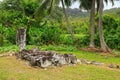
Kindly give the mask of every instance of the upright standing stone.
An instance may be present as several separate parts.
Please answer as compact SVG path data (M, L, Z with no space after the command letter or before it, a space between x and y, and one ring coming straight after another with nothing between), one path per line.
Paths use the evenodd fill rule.
M26 29L22 28L19 28L17 32L17 42L19 46L20 50L21 51L25 49L26 49Z

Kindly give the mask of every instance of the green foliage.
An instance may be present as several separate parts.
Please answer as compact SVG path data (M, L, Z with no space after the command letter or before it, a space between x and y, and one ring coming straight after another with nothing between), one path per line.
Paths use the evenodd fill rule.
M78 46L80 47L84 47L89 45L90 41L90 35L85 35L84 37L80 37L78 40Z
M74 46L74 43L69 33L67 25L64 19L63 20L63 15L62 8L56 7L53 13L41 20L38 20L34 19L34 14L37 10L40 5L39 0L23 0L19 1L15 0L5 0L0 3L0 26L0 46L2 42L3 45L12 45L16 43L16 33L18 28L23 27L27 29L27 45L39 45L39 46L47 44L61 45L61 44L69 46ZM105 40L110 48L120 49L120 26L120 19L118 18L117 18L119 11L117 12L117 16L116 16L115 12L114 14L104 15L103 18L103 22L104 34ZM76 46L79 47L84 47L88 45L89 45L90 40L89 27L89 19L84 17L84 15L81 15L85 18L73 18L72 14L70 18L69 16L69 20L73 30L76 40ZM96 30L95 37L95 41L96 47L100 46L99 36L97 24L96 22L95 26ZM74 15L78 17L76 13L80 14L79 13L78 9L73 9L75 10L68 9L68 15L74 13ZM96 16L96 21L98 18L98 16ZM50 4L48 5L52 5L52 6L54 5ZM38 17L39 19L39 16L35 16ZM51 6L47 7L50 8L50 7ZM88 17L88 12L87 15ZM38 14L41 15L43 14ZM45 16L40 16L43 17ZM83 14L82 12L81 14ZM47 0L46 1L47 3ZM43 6L44 8L44 5ZM51 8L52 10L52 7Z
M41 43L41 37L42 33L39 28L36 28L32 27L31 29L30 27L29 33L30 37L29 35L30 40L29 38L29 44L32 45L37 44L35 45L40 45Z
M60 37L60 41L62 44L69 45L73 45L74 43L74 42L71 37L70 34L62 34Z
M78 51L78 49L77 48L73 46L61 45L49 45L51 44L47 45L38 46L34 45L27 45L26 47L27 49L31 49L36 47L40 49L41 50L46 50L59 51L69 51L73 52L74 51ZM6 46L0 47L0 53L9 52L18 52L19 51L19 47L16 45L8 45L10 46Z
M5 45L14 44L16 43L16 29L14 28L9 27L5 27L1 25L0 26L0 36L1 34L0 40L2 44L5 43Z
M61 32L60 31L59 27L55 26L45 26L44 28L43 26L41 38L41 42L45 44L52 44L57 43L55 44L59 43L60 37Z
M108 46L113 49L120 49L120 43L119 40L120 42L119 36L120 38L120 21L119 17L118 19L114 17L111 15L104 15L103 18L103 27L105 40ZM100 45L99 43L99 39L98 35L99 37L98 28L96 31L95 39L95 43L98 47Z
M16 29L12 28L13 29L9 28L4 28L4 33L3 34L6 45L11 44L15 44L16 42L16 31L17 33Z
M0 15L0 23L1 21L0 28L0 33L4 35L3 36L4 45L15 44L16 42L15 43L16 37L16 30L21 27L23 27L27 29L27 44L34 44L38 45L52 43L58 43L59 41L59 37L60 33L59 26L60 24L57 22L61 22L62 19L61 8L57 8L56 12L52 15L52 14L44 20L40 22L39 20L35 20L34 17L34 13L35 13L37 8L40 4L40 1L36 0L23 0L19 1L15 0L5 0L1 2L0 9L0 13L3 15ZM55 35L56 35L56 37L52 37ZM59 16L57 19L58 14ZM50 26L52 27L47 27ZM48 32L47 30L48 28ZM44 41L45 40L47 41Z
M120 13L119 15L120 11L120 8L110 8L112 9L105 10L104 13L105 14L113 15L114 13L114 17L117 17L115 18L120 17Z
M74 34L77 41L76 42L77 46L80 47L84 47L90 44L88 43L90 42L89 39L90 36L86 34ZM60 41L62 44L69 45L73 45L74 47L74 43L70 35L71 34L62 34L60 37Z
M1 33L0 36L0 48L3 44L3 37Z
M104 31L105 35L104 33L106 41L109 47L110 46L111 48L115 48L118 49L119 47L119 42L120 38L119 40L120 33L117 33L119 32L115 30L118 30L119 27L117 22L115 18L107 15L106 14L103 18Z
M72 46L60 45L43 45L41 48L41 50L48 50L61 51L69 51L73 52L74 51L78 51L76 47Z
M18 46L14 45L10 46L6 46L0 47L0 53L9 52L18 52L19 50Z

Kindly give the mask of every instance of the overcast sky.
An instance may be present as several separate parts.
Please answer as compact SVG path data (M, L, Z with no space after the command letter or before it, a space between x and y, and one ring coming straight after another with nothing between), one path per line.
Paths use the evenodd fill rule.
M118 7L120 7L120 0L118 0L114 2L114 6L112 6L112 5L109 1L107 5L106 3L104 9L108 9ZM81 3L77 2L73 4L70 8L79 8L79 4ZM61 4L60 5L61 7Z
M109 1L107 5L105 3L105 5L104 9L108 9L118 7L120 7L120 0L116 0L114 3L114 6L112 6L112 5ZM70 8L79 8L79 2L77 2L73 4ZM2 0L0 0L0 1L4 1ZM61 7L61 4L60 5Z

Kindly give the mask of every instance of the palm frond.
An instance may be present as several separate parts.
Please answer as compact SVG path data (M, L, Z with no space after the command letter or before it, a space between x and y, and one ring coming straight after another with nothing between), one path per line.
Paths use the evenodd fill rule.
M48 14L51 14L56 6L59 4L59 0L51 0L51 2L50 6L48 10Z
M79 8L82 9L86 10L90 10L91 8L92 1L90 0L80 0L80 4Z
M55 7L55 6L59 4L59 0L43 0L42 4L41 4L34 14L34 18L36 19L40 19L39 20L44 18L46 15L50 15L53 11Z
M44 0L40 6L38 8L34 14L34 18L37 19L42 19L44 16L45 18L45 16L47 13L48 5L49 5L51 0Z
M112 3L112 7L114 4L114 0L110 0L110 2Z
M64 2L67 7L71 6L72 3L71 0L64 0Z

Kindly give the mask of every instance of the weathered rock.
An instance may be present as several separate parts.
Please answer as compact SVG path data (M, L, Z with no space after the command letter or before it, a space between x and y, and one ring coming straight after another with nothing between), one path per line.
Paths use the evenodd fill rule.
M95 61L91 61L91 64L96 65L103 65L104 63L99 62Z
M119 65L116 65L116 68L119 69L120 67Z
M81 59L81 62L87 64L91 64L91 61L89 61L85 59Z
M114 68L114 66L115 65L111 64L107 67L112 68Z
M29 61L30 65L33 66L38 66L42 68L46 68L53 65L54 66L61 66L67 64L76 64L77 63L77 59L75 55L71 54L60 54L56 52L48 51L40 51L39 49L35 48L34 49L28 50L24 50L20 51L17 55L18 58Z
M77 59L77 63L82 64L81 60L79 59Z

